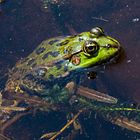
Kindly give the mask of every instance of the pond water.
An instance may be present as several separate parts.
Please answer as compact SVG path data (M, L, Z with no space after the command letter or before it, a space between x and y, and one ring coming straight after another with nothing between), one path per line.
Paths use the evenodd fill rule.
M98 26L102 27L108 35L112 36L121 42L125 53L121 60L116 64L107 67L104 72L99 72L97 78L94 80L85 79L83 84L94 89L96 84L96 88L100 91L105 92L115 97L120 98L127 102L128 101L133 100L140 104L140 64L140 40L139 36L140 28L140 1L136 0L97 0L99 1L91 0L69 0L71 1L59 0L13 0L15 1L5 0L6 1L0 4L0 53L1 51L0 60L0 74L1 78L18 60L25 57L34 50L39 43L47 38L71 34L89 30L93 27ZM59 113L49 114L39 112L34 117L31 115L26 116L15 124L8 130L7 135L12 137L13 140L38 140L41 134L58 126L62 124L65 119L64 114ZM95 119L94 114L91 114L92 117L84 119L83 122L87 136L83 135L78 136L76 139L99 140L109 140L113 139L116 140L120 139L129 140L140 140L140 134L134 133L113 125L101 119L102 118ZM5 80L0 82L1 90L4 85ZM56 118L59 119L55 122Z

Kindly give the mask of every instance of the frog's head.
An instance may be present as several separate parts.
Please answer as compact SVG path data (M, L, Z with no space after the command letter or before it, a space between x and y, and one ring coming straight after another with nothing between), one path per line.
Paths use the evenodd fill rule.
M89 32L84 32L80 34L75 37L76 38L71 45L71 54L69 66L73 69L80 68L85 68L98 65L109 61L112 57L113 58L119 54L121 48L119 42L113 38L109 36L105 35L104 30L98 27L96 27L90 30L92 31ZM78 41L80 42L78 45Z

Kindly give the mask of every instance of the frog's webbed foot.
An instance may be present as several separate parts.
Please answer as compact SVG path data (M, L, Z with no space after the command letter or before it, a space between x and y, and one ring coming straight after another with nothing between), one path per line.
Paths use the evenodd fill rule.
M40 139L44 139L45 138L51 140L55 140L56 138L57 137L65 131L69 126L73 124L74 128L76 131L82 128L81 127L77 122L76 124L76 120L78 117L83 111L84 110L79 110L79 112L75 115L74 116L72 119L67 122L67 124L62 127L59 131L55 132L47 133L43 135L42 135ZM73 133L74 135L74 130Z

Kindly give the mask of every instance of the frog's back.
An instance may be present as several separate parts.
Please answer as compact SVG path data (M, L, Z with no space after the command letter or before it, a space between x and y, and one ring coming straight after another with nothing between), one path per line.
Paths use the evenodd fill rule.
M16 66L18 68L22 68L31 69L35 67L36 66L44 65L44 64L48 63L53 60L54 60L60 55L59 50L59 46L60 42L65 38L63 37L56 37L58 38L53 38L43 41L29 56L22 60L17 63Z
M42 80L44 76L46 81L47 81L47 77L49 80L49 77L54 75L52 70L50 68L51 66L54 70L54 67L58 68L56 67L58 66L54 66L53 62L54 62L60 58L61 58L60 49L60 48L63 44L60 43L66 38L64 37L58 37L54 38L48 39L42 42L30 55L16 63L15 68L14 66L10 72L9 71L9 76L8 81L7 81L5 90L12 91L16 91L20 84L21 85L25 85L26 82L26 85L31 86L30 88L34 87L34 89L38 87L38 88L42 88L36 85L36 80L34 76L39 77L39 78L42 77ZM48 72L48 66L49 68L50 69ZM29 79L31 80L26 80Z

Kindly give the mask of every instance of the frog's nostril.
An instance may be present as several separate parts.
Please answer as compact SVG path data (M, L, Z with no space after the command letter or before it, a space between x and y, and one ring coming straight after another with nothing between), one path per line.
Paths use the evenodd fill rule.
M105 45L108 47L106 48L111 48L111 45L109 44Z
M121 49L121 45L119 44L117 44L110 47L117 48L119 51Z

